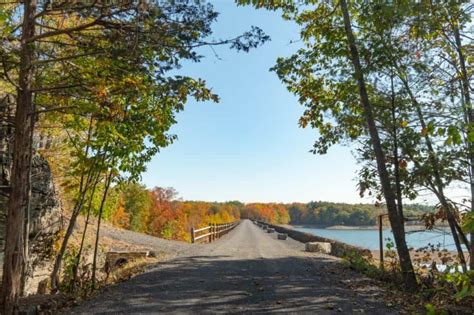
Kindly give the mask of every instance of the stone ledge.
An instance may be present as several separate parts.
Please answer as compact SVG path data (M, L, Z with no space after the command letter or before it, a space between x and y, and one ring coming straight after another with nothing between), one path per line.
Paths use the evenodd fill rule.
M316 252L320 253L329 254L331 253L331 243L327 242L309 242L305 244L305 250L308 252Z
M277 239L282 240L286 240L287 238L287 234L283 233L279 233L277 237Z
M303 243L312 242L327 242L331 244L331 251L330 255L338 257L345 257L349 255L359 255L365 257L372 258L372 254L370 250L356 246L351 245L338 241L314 235L278 225L273 225L260 221L258 222L262 224L268 225L268 227L274 228L278 232L287 234L291 238L298 241Z

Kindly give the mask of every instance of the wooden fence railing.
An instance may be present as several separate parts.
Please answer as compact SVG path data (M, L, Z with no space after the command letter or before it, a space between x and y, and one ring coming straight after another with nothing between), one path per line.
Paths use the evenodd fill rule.
M191 228L191 239L192 243L197 243L195 242L201 241L205 242L206 241L211 242L221 237L226 234L238 225L240 222L239 220L230 223L220 224L212 224L208 226L201 228L197 229Z

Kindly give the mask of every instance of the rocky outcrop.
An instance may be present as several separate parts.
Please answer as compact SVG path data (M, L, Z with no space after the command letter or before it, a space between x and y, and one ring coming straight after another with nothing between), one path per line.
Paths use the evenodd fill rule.
M52 260L53 246L62 225L62 214L60 200L54 186L52 174L47 160L36 153L32 161L31 184L31 198L29 216L29 255L25 290L26 294L36 293L40 282L49 276ZM0 262L3 266L3 258L6 212L6 207L8 199L10 175L11 149L13 130L14 97L8 95L0 98Z
M33 159L32 184L31 217L30 222L30 238L35 238L39 235L44 237L54 235L58 232L61 226L61 206L58 195L55 188L50 168L48 162L43 158L38 155Z
M12 95L9 94L0 96L0 262L4 261L2 252L4 247L5 221L5 206L8 195L8 189L10 177L9 166L10 165L11 149L10 143L13 132L14 97Z
M58 234L62 226L62 209L59 197L55 188L50 168L48 162L43 158L36 154L32 164L32 196L30 212L29 240L30 244L29 263L28 276L25 288L25 294L36 293L40 285L40 282L49 277L51 270L54 251L54 244L57 240Z
M57 239L58 232L62 229L62 218L61 203L53 183L51 171L47 161L39 155L35 155L32 164L32 175L31 179L32 189L32 195L30 209L29 232L29 261L27 273L27 279L25 287L25 294L31 294L36 293L41 281L48 278L52 262L54 243ZM4 217L7 200L7 194L0 196L0 211ZM2 238L2 250L3 252L4 221L1 221L0 227Z

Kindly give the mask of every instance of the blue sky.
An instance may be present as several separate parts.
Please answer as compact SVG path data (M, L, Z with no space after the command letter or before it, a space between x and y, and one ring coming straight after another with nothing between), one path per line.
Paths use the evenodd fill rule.
M202 48L201 53L206 56L199 64L186 63L180 72L189 76L203 78L221 98L221 103L199 103L192 101L187 104L186 109L177 116L178 123L170 130L178 136L178 141L166 148L149 163L148 170L143 176L143 181L148 187L159 186L171 186L177 189L183 199L213 201L240 200L244 202L285 202L319 200L347 202L362 202L357 193L354 180L357 167L348 147L334 146L327 155L320 156L309 153L317 134L315 130L298 128L298 119L304 109L269 68L273 66L278 56L290 56L299 46L289 43L298 39L298 26L283 20L279 13L245 7L238 7L231 1L222 0L213 2L220 15L214 26L214 38L226 38L235 36L249 29L252 24L260 27L273 39L261 47L247 53L238 53L223 47L214 48L221 59L216 58L210 48Z

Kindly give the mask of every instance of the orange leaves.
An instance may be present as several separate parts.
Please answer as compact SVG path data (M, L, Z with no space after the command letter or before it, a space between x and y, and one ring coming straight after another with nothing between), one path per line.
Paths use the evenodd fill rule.
M149 220L147 229L150 234L158 236L161 236L164 229L170 226L167 224L170 222L177 221L183 216L181 212L175 210L173 203L176 193L173 188L165 188L155 187L149 194L151 201L151 205L149 211ZM174 235L171 230L167 232L171 239Z
M114 213L111 220L114 225L119 227L122 228L128 228L129 226L129 216L126 212L122 202L120 202L119 206Z
M233 221L240 217L240 210L237 205L225 203L194 202L188 201L185 202L176 200L177 196L177 192L172 188L166 188L156 187L149 192L151 203L149 211L149 219L147 223L147 230L149 234L169 239L188 240L189 236L189 232L192 227L197 228L206 226L212 223L225 223Z
M105 102L107 101L109 96L108 93L107 88L104 86L100 86L96 88L96 92L95 92L97 99L101 101L101 102Z
M407 167L407 161L405 160L400 160L399 163L399 167L403 169L406 169Z
M283 204L267 203L255 203L251 204L247 204L242 211L242 217L254 219L257 219L271 223L276 223L285 224L289 222L290 218L287 208Z

